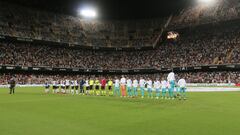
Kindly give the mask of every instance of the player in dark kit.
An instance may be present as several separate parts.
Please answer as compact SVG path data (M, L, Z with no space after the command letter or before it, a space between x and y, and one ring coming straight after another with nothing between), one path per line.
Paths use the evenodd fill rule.
M8 94L14 94L15 92L15 90L16 82L14 78L12 78L9 80L10 87L9 87L10 89L10 93Z
M85 80L82 78L79 84L80 84L80 94L83 95L85 94L84 89Z

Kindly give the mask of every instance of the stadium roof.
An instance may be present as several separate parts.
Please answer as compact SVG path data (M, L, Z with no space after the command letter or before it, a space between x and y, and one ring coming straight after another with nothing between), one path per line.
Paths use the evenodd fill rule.
M195 0L19 0L0 0L2 1L6 1L18 4L25 6L36 8L41 10L45 10L53 12L67 14L77 16L77 10L82 7L86 5L90 5L95 7L98 9L100 17L98 18L107 19L116 19L120 20L129 19L139 19L154 18L165 17L173 13L177 13L182 9L192 3Z

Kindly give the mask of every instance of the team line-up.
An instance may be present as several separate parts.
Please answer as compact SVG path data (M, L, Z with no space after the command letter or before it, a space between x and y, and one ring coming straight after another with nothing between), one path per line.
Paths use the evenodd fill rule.
M72 94L89 95L104 96L108 95L108 96L131 97L138 97L138 91L140 88L141 98L145 98L145 91L147 91L147 96L148 98L165 99L175 99L177 95L180 99L186 99L186 83L185 79L181 79L176 82L175 78L175 74L172 72L167 75L167 80L164 79L160 80L157 78L153 81L149 78L145 79L141 77L139 81L135 78L131 79L127 77L122 76L120 80L116 77L114 81L110 78L107 81L105 78L101 79L101 83L98 78L92 79L80 79L80 81L76 80L70 80L52 81L52 83L53 93ZM50 84L48 80L45 83L45 92L48 93L50 92ZM153 94L153 91L155 91L155 94Z

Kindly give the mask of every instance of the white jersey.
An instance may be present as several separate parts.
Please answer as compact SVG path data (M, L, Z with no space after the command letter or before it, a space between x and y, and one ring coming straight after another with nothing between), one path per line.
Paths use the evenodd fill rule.
M57 82L55 81L52 82L53 86L57 86Z
M178 85L182 88L186 87L186 83L185 79L181 79L178 81Z
M161 87L161 83L158 81L154 81L154 87L155 89L159 89Z
M88 87L89 85L89 81L87 79L85 82L85 86Z
M134 88L138 87L138 80L134 79L136 80L133 80L133 87L136 87Z
M161 81L161 85L163 89L167 88L168 86L168 82L166 80L162 80L164 81Z
M61 81L61 86L65 87L63 86L65 86L65 82L63 81Z
M120 82L121 84L122 85L126 85L126 78L121 78Z
M139 83L140 87L145 87L145 80L144 79L140 79Z
M133 80L129 79L127 81L127 87L132 87L132 81Z
M71 86L74 86L74 81L70 81Z
M120 85L120 82L118 78L117 80L116 78L114 86L117 87L121 86Z
M170 83L170 81L174 81L175 79L175 74L172 72L171 71L168 75L167 79Z
M76 79L74 82L75 86L78 86L78 81Z
M147 82L147 88L152 88L152 82L153 81L149 80Z
M67 87L68 86L70 85L70 81L68 80L65 81Z
M47 87L51 86L50 85L49 82L45 82L44 86Z

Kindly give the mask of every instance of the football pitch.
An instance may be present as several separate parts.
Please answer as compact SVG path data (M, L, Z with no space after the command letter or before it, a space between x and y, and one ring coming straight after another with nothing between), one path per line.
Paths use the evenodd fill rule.
M39 87L33 88L16 88L16 95L8 95L8 88L0 88L0 135L240 135L240 92L204 92L200 93L196 92L192 93L187 93L188 99L187 101L172 100L140 99L142 98L134 99L111 97L101 97L73 95L55 95L51 94L47 95L43 94L43 88Z

